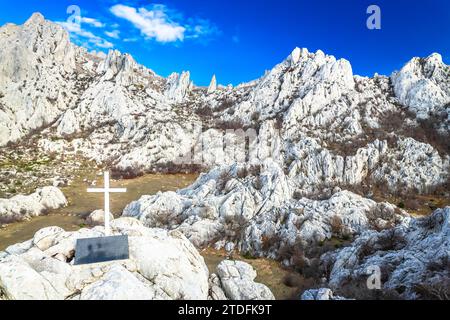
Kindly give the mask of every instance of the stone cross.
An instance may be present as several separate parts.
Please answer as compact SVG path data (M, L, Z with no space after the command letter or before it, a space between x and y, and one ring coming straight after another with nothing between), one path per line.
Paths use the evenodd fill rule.
M110 229L110 207L109 203L110 197L110 193L125 193L127 190L123 188L110 188L110 175L108 171L107 171L105 172L104 173L104 187L99 189L92 188L88 188L86 192L93 193L104 193L104 209L105 219L104 217L105 225L105 236L109 236L111 232Z

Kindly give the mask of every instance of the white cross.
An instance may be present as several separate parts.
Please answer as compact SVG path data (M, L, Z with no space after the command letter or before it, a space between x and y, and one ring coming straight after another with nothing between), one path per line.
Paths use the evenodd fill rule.
M105 225L105 235L108 236L110 235L110 208L109 203L110 197L110 193L125 193L127 190L123 188L110 188L110 175L108 171L104 172L104 188L100 189L90 188L87 189L87 192L94 193L104 193L104 209L105 219L104 217Z

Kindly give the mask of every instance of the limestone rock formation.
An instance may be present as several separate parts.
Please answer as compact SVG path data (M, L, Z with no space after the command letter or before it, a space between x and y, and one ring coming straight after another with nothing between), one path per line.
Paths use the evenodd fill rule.
M45 187L39 189L34 193L30 195L18 195L8 199L0 199L0 223L9 223L30 218L36 216L43 214L53 209L57 209L67 205L68 203L63 193L57 187Z
M415 58L406 64L399 72L392 75L392 79L396 95L403 104L407 106L421 118L427 118L431 115L450 111L449 107L450 99L450 85L448 80L450 76L450 68L443 63L441 54L435 53L424 59ZM445 130L449 130L448 126Z
M0 90L1 94L0 111L0 147L10 142L18 141L35 130L39 130L55 121L71 100L76 99L75 90L77 82L75 78L76 58L76 50L70 42L67 32L60 26L45 20L41 14L36 13L22 26L8 24L0 29Z
M222 300L224 296L231 300L273 300L275 299L272 293L268 287L262 284L254 282L257 275L255 270L248 264L241 261L233 261L225 260L219 264L217 268L217 274L212 276L213 282L218 280L220 287L217 283L213 288L212 295L214 300ZM222 291L219 290L221 286Z
M210 84L208 88L207 94L211 94L215 92L217 89L217 84L216 75L213 75L213 76L211 80Z
M197 246L208 246L217 238L221 239L219 247L224 245L228 241L235 242L241 251L261 255L278 256L278 249L284 245L292 245L299 239L313 243L330 239L334 236L355 235L372 228L385 228L403 223L409 219L389 203L378 203L347 191L337 191L327 200L313 200L306 198L293 200L290 182L278 165L271 161L266 161L263 166L258 167L259 172L258 176L251 175L251 169L237 166L223 167L201 176L192 186L176 193L172 192L164 193L153 196L145 196L125 208L123 215L137 218L149 227L164 227L181 231ZM262 243L264 238L272 238L276 236L280 237L275 247L263 249ZM338 222L339 228L334 227Z
M165 92L167 98L172 101L180 103L186 98L191 88L190 73L188 72L183 72L181 75L176 73L171 74L167 80L167 88Z
M183 190L143 197L127 206L122 215L136 218L146 226L166 229L185 236L197 247L210 246L231 248L258 256L280 259L280 250L301 243L312 245L338 237L358 237L352 247L358 250L366 243L377 245L391 229L407 235L405 246L386 251L383 257L373 252L350 265L338 257L349 255L347 248L331 258L346 266L343 272L334 272L329 283L339 285L346 276L353 277L371 259L393 268L404 275L398 252L406 254L407 267L413 267L409 254L424 255L425 262L444 255L435 248L435 242L444 247L435 229L425 230L403 210L385 201L399 195L427 195L448 197L450 178L449 134L450 130L450 70L439 54L409 60L401 70L389 76L376 75L371 78L354 75L350 62L318 51L311 52L304 48L295 48L289 56L259 78L236 86L218 87L214 77L209 88L195 86L188 71L163 78L136 62L130 55L114 50L102 55L70 44L68 33L59 25L46 20L39 14L35 14L21 26L7 24L0 29L0 160L9 166L0 177L1 185L21 171L14 158L6 158L20 145L21 152L54 155L63 167L67 157L86 159L111 168L116 175L128 178L147 172L178 172L196 170L204 172L193 185ZM131 278L139 276L125 266L104 271L106 282L96 282L81 295L76 294L71 298L90 298L94 296L109 298L125 297L146 298L150 292L156 297L167 297L157 289L146 290ZM9 221L29 217L64 204L65 200L48 188L33 196L0 200L0 219ZM60 285L52 288L18 257L8 257L11 268L27 272L38 293L51 298L64 296L74 289ZM165 289L169 297L208 297L208 277L201 277L201 289L188 289L181 282ZM74 238L94 231L81 231L48 248L53 259L70 260ZM402 278L394 273L385 288L404 288L402 295L409 298L419 297L415 282L406 276ZM214 288L209 297L223 299L227 288L218 285L222 280L219 274L209 279ZM442 276L415 266L414 274L425 279L423 284L431 285ZM53 245L52 234L60 231L51 229L36 239L37 249ZM18 256L30 250L34 243L24 243L8 250ZM136 284L140 293L119 285L124 279ZM10 290L22 298L28 295L13 285ZM154 277L143 264L143 277ZM293 257L283 257L285 266L293 263ZM143 245L135 254L149 255ZM381 201L372 200L373 193L380 193ZM16 274L5 270L8 279ZM43 201L45 193L54 194ZM117 288L117 296L109 291Z

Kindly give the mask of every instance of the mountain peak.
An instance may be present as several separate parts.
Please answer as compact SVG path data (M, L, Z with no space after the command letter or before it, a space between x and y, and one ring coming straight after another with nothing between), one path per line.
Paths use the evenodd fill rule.
M442 55L438 53L435 52L430 55L425 59L427 62L431 62L435 64L442 64L443 62Z
M32 25L32 24L36 25L41 24L45 22L45 17L39 12L34 12L31 17L25 22L25 25Z

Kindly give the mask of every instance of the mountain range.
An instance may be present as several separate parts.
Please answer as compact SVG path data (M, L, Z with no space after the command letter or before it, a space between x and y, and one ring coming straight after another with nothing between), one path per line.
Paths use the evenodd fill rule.
M183 190L145 196L127 206L122 215L139 219L146 227L178 230L198 248L210 246L278 260L287 266L310 270L322 270L325 284L335 290L343 290L350 280L358 281L368 266L377 265L385 272L384 292L412 300L426 295L417 286L432 286L449 281L449 208L430 207L426 197L436 199L445 206L450 204L450 68L437 53L424 58L412 58L404 67L388 76L375 75L371 78L354 75L350 61L296 47L288 57L256 80L233 87L219 85L214 75L209 87L198 87L191 81L189 72L162 77L136 62L131 55L112 50L107 55L90 52L71 43L69 36L63 28L36 13L21 26L8 24L0 28L0 148L9 156L20 149L26 154L55 154L62 171L68 158L86 159L110 168L116 177L130 178L149 172L203 172L193 185ZM321 252L323 243L337 238L349 243L346 248L330 253ZM418 218L411 213L427 207L427 217ZM232 153L222 150L224 146L232 145Z

